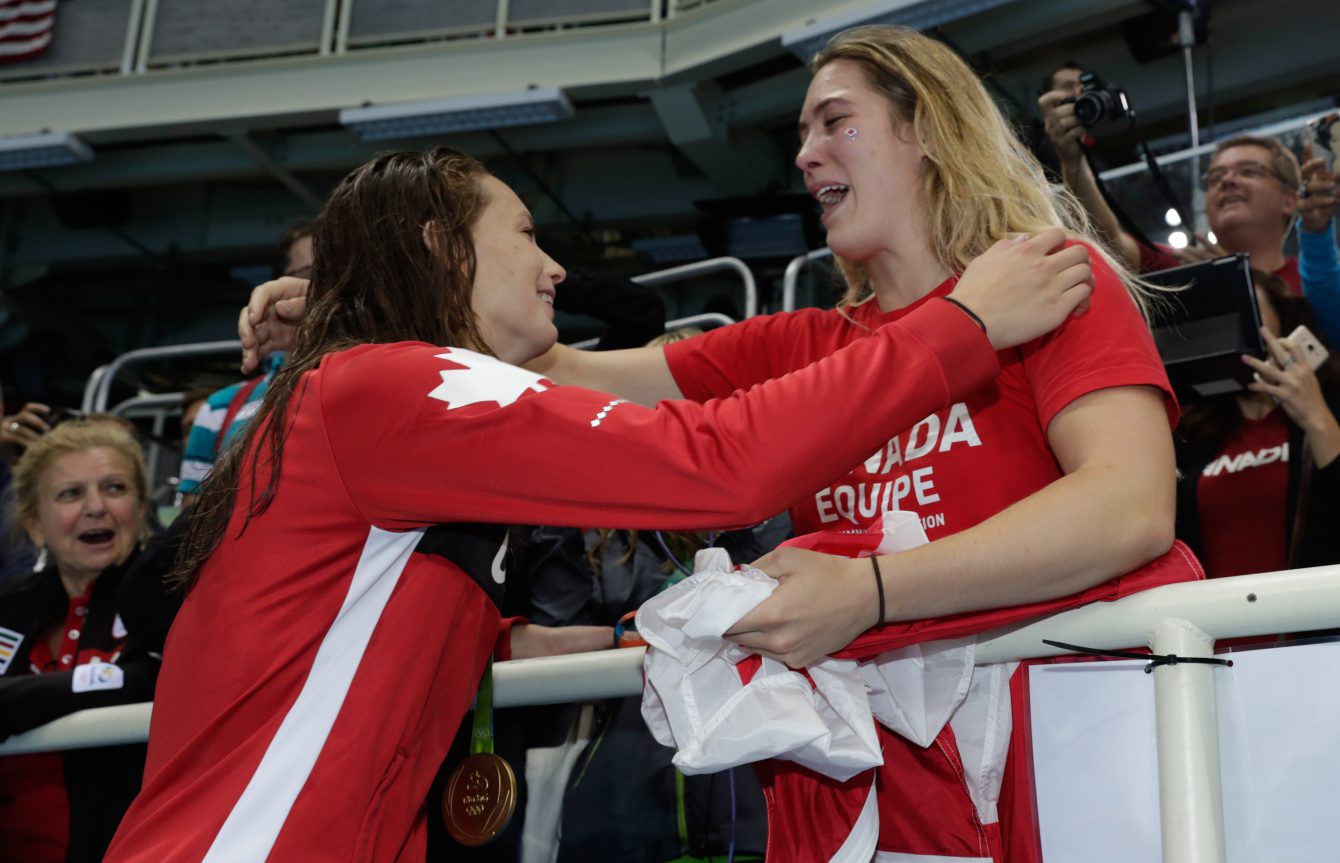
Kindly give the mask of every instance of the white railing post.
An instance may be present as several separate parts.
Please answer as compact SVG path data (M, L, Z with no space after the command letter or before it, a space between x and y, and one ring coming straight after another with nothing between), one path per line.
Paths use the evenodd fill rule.
M1157 748L1162 834L1163 863L1225 863L1225 850L1214 676L1218 665L1198 663L1180 663L1154 667ZM1148 644L1155 655L1175 654L1179 658L1212 658L1215 640L1188 621L1180 618L1164 618L1153 626Z
M675 282L714 272L725 271L734 272L740 276L742 284L744 304L743 312L745 319L758 315L758 299L755 279L749 267L740 259L732 257L720 257L703 260L633 277L630 280L641 285L654 286Z
M831 257L832 253L829 248L823 247L795 257L788 264L784 273L782 299L782 311L790 312L795 310L796 304L797 285L801 273L808 263L827 257Z

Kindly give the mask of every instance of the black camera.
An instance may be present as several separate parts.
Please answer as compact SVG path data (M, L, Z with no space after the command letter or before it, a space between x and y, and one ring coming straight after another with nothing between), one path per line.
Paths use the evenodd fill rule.
M1110 121L1128 118L1132 112L1127 96L1122 89L1106 84L1095 73L1087 72L1080 76L1081 92L1074 102L1074 111L1077 121L1086 128L1091 128Z

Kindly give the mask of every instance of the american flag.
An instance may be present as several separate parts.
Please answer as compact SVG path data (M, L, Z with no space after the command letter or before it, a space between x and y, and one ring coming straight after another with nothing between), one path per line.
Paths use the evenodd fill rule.
M51 42L57 0L0 0L0 63L16 62L32 58L41 54Z

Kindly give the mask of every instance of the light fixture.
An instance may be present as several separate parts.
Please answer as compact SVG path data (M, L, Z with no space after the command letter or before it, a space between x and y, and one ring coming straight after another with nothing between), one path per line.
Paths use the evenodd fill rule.
M1217 237L1213 230L1207 232L1206 238L1209 242L1209 243L1217 245L1218 243Z
M1174 249L1182 249L1188 246L1189 239L1186 233L1180 230L1171 232L1168 236L1168 244Z
M805 61L823 47L832 36L839 32L856 26L876 24L899 25L918 30L926 30L1006 4L1013 0L882 0L852 11L813 19L800 27L784 32L781 38L782 46Z
M536 87L524 91L418 102L344 109L339 114L340 123L364 140L377 140L418 137L550 122L571 119L575 113L572 105L561 89Z
M10 171L57 166L89 161L94 157L90 147L78 138L68 133L58 133L45 131L40 133L0 138L0 171Z
M1169 208L1165 214L1165 221L1168 226L1173 227L1179 226L1181 223L1181 218L1176 209L1174 208Z

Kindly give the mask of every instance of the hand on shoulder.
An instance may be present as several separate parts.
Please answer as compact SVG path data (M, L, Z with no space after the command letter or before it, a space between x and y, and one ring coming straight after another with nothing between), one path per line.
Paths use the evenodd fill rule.
M1000 240L969 264L950 296L972 310L983 323L993 346L998 349L1013 347L1041 336L1057 327L1073 313L1082 313L1093 288L1093 269L1088 248L1082 244L1068 244L1066 233L1057 227L1036 233Z

